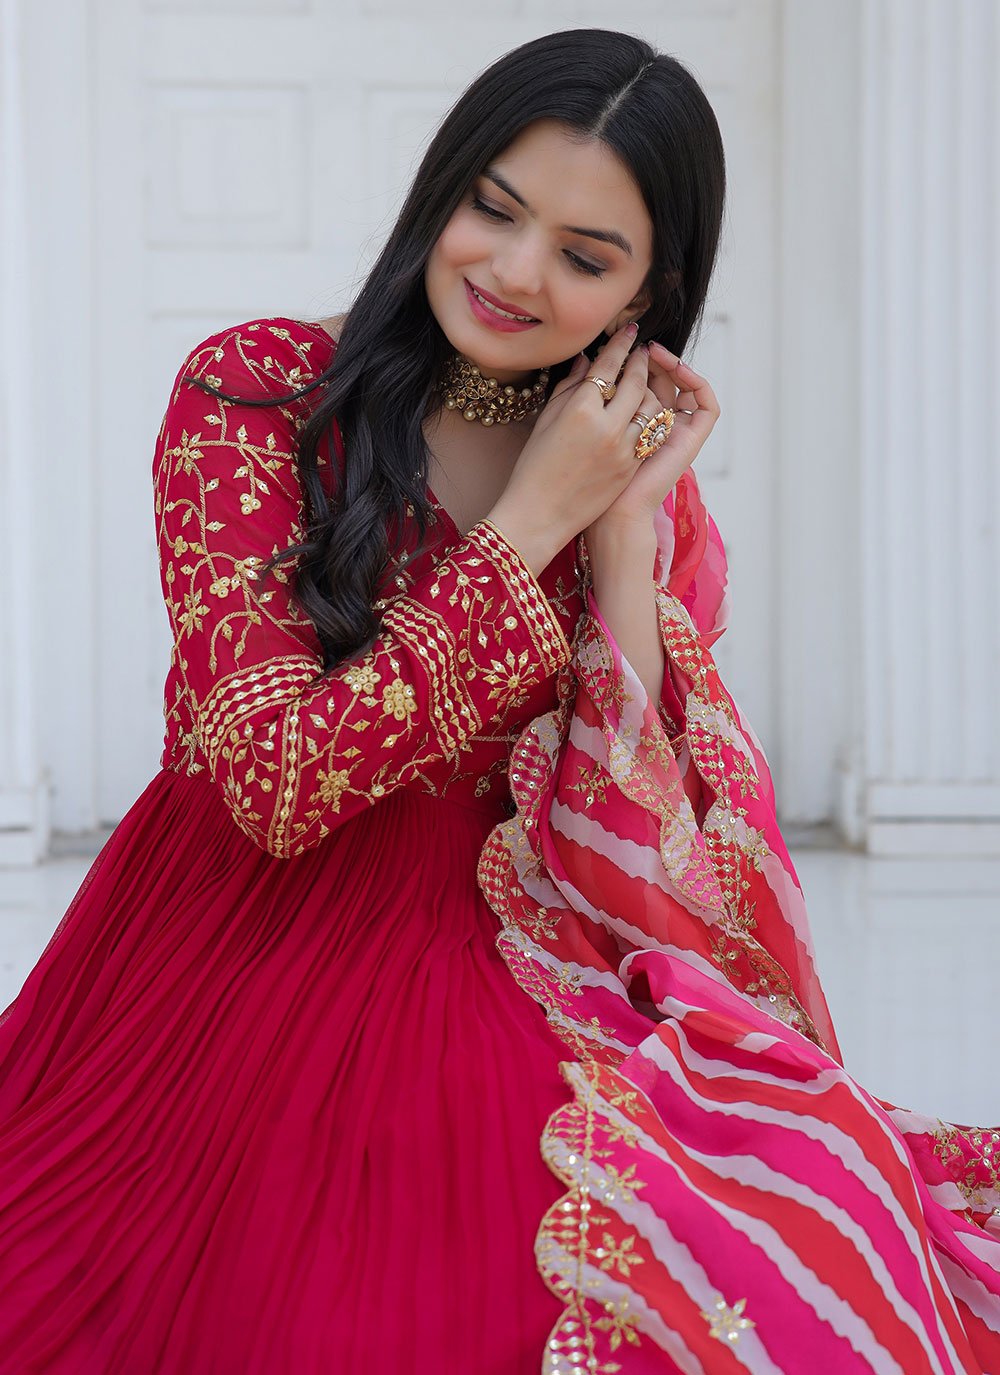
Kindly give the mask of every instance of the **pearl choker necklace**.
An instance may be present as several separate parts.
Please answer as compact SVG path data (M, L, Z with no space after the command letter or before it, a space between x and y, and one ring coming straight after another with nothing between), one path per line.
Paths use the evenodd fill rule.
M451 410L460 409L466 421L478 420L485 425L504 424L520 420L540 409L545 402L550 369L541 369L534 383L519 388L511 384L500 384L497 379L484 377L479 368L456 352L443 364L436 389L443 397L445 407Z

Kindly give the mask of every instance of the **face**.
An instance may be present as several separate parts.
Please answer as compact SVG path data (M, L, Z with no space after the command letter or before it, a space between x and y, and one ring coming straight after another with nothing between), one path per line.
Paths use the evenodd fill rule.
M640 315L648 302L641 292L652 261L652 224L638 188L617 156L600 141L574 142L560 121L542 119L528 126L473 182L433 247L426 266L425 286L429 304L444 334L460 354L503 383L520 383L540 368L569 359L606 330L610 332ZM501 303L509 313L532 317L535 323L510 329L509 322L474 299L472 288ZM597 230L613 239L592 237L586 230Z

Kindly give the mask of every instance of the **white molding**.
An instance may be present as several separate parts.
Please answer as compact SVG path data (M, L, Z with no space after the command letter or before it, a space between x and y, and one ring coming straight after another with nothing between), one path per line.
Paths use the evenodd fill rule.
M50 839L50 790L46 776L39 778L33 787L5 787L0 794L0 870L34 864L44 858L48 852Z
M928 819L957 819L972 822L982 821L1000 823L1000 783L956 782L936 782L931 784L918 781L889 782L869 781L867 813L873 819L889 817Z
M838 832L848 844L878 856L925 857L930 855L993 858L1000 856L1000 785L989 783L891 782L865 779L858 757L838 771L838 795L835 822Z
M898 822L873 818L868 821L866 850L871 855L921 858L933 857L971 857L988 858L1000 856L1000 821L933 821L915 818Z
M884 855L948 855L989 857L1000 856L1000 783L884 782L868 782L866 793L867 847L870 853Z
M847 762L840 762L835 771L835 793L832 820L836 832L847 845L854 848L864 848L866 841L867 821L864 804L864 781L859 752L856 747Z

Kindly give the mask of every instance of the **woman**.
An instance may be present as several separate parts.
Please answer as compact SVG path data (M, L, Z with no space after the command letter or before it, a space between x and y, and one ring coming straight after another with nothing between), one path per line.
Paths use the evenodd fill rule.
M1000 1369L993 1140L878 1105L845 1075L812 962L800 891L778 830L764 752L717 676L709 650L726 623L725 556L689 468L720 412L710 384L680 361L705 304L723 212L724 157L705 95L683 66L626 34L580 29L529 42L492 65L455 104L431 145L387 245L346 316L320 324L258 318L210 336L183 361L156 444L154 476L164 595L174 632L162 768L112 836L0 1028L0 1371L235 1372L824 1371Z

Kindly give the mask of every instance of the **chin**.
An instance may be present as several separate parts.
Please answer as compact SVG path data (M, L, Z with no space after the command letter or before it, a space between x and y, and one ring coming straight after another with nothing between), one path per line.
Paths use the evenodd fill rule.
M501 342L497 345L490 346L475 338L462 342L460 337L449 334L449 340L457 352L477 365L485 375L492 376L498 373L513 373L525 375L548 364L519 356L515 348Z

